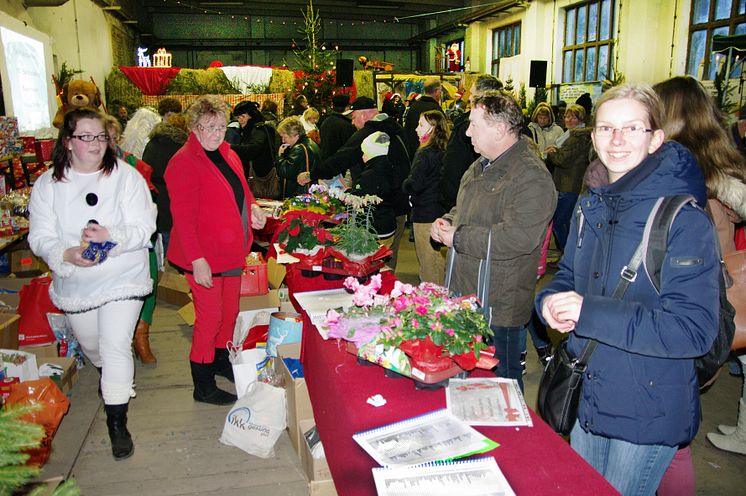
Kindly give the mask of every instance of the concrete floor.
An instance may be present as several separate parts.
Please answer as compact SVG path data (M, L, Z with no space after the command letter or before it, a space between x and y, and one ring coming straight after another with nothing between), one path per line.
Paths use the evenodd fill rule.
M112 459L103 409L96 392L98 375L91 366L80 371L80 378L70 394L71 406L54 440L51 458L44 468L41 479L57 476L74 477L85 495L200 495L204 494L274 496L296 496L310 493L302 469L285 432L277 444L275 457L267 460L251 456L238 449L222 445L218 440L229 407L212 406L194 402L187 356L190 344L191 330L176 313L177 307L158 302L151 334L152 347L159 360L156 368L144 368L136 361L137 397L130 402L129 426L136 448L132 458L118 462ZM703 423L693 444L698 496L746 495L746 457L719 451L706 440L705 435L720 423L734 424L737 413L737 401L741 391L741 380L730 376L725 369L716 383L703 397ZM406 282L417 282L417 264L412 243L405 243L400 252L398 276ZM531 349L525 379L527 402L535 408L537 387L541 372L536 356ZM230 390L231 384L219 377L219 386ZM530 471L531 461L526 459L526 468Z

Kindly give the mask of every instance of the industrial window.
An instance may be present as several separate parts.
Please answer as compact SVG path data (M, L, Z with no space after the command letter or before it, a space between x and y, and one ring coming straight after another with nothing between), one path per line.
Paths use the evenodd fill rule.
M493 37L492 52L493 56L492 65L492 74L497 76L499 71L499 60L503 57L511 57L520 54L521 22L514 24L498 28L492 31Z
M687 74L706 80L713 80L720 64L724 57L711 53L712 40L714 35L723 35L746 34L746 0L693 0L691 4L687 64Z
M563 53L563 71L562 82L574 82L598 81L612 78L611 69L612 52L613 0L595 0L571 6L565 9L565 23Z

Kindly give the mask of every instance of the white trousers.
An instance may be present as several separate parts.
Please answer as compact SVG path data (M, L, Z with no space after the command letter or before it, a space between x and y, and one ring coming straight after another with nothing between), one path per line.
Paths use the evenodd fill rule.
M132 341L135 328L143 304L142 300L124 300L110 302L87 312L68 314L67 318L80 345L82 350L95 367L102 367L101 388L102 396L105 404L114 405L127 403L130 398L134 376L134 364L132 350Z

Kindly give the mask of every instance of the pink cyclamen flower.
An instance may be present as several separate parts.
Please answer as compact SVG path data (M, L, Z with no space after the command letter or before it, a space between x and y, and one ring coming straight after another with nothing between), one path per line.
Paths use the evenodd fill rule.
M424 306L420 305L415 308L415 312L423 316L427 315L428 311L428 309Z
M444 332L450 336L454 336L455 332L454 329L450 328L446 328L445 330L444 328Z
M411 324L413 328L418 329L419 329L420 325L418 321L417 320L413 318L412 320L411 318Z

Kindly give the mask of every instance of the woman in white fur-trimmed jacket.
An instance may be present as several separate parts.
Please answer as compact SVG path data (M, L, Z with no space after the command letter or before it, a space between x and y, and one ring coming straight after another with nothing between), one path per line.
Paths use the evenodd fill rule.
M50 295L53 303L63 310L84 353L101 372L101 392L105 407L113 455L117 460L129 457L134 449L126 424L126 413L132 389L134 367L131 345L134 331L144 299L152 290L147 249L151 235L155 230L156 211L145 181L135 169L117 159L109 143L101 114L92 109L77 109L66 114L54 152L52 168L37 180L32 191L29 207L30 217L29 243L33 252L44 259L54 274ZM81 241L103 243L108 241L116 244L102 263L84 259Z

